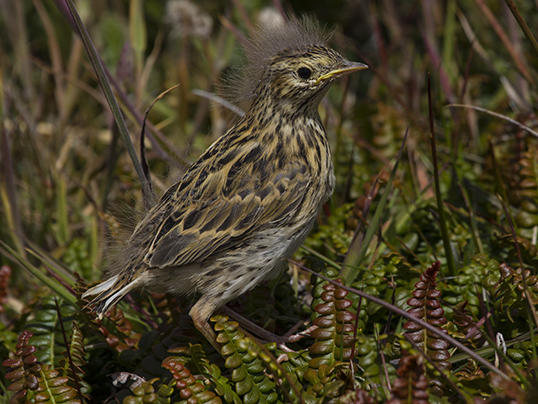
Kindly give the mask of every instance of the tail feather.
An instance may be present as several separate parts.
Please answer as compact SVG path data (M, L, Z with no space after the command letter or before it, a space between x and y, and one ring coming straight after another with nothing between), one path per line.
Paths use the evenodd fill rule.
M96 296L90 303L91 308L98 316L101 319L107 311L131 291L138 288L142 284L144 284L143 276L137 278L133 280L128 278L120 278L116 275L85 292L81 297L84 298L92 296Z
M118 278L118 276L116 275L105 281L104 281L88 290L82 295L82 298L86 298L92 296L98 295L111 288Z

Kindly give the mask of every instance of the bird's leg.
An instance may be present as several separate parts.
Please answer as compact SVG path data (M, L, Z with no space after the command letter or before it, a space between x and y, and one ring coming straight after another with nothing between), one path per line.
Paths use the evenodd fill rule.
M263 342L278 342L276 343L284 342L280 336L276 335L254 323L227 306L225 306L220 310L228 316L234 319L246 330L254 334L263 340Z
M283 336L276 335L254 323L225 305L221 310L221 311L230 317L234 318L242 327L260 338L263 343L270 342L276 342L279 347L285 351L292 351L284 345L289 342L296 342L305 336L301 334L294 334L303 324L303 322L299 322Z
M208 321L209 318L215 309L216 305L210 300L204 300L203 297L190 309L189 314L192 319L195 326L211 344L215 348L217 352L221 353L222 346L218 343L216 339L216 335Z
M304 337L304 334L297 334L293 335L302 324L302 321L295 326L283 336L279 336L268 331L242 316L225 305L220 311L239 322L242 327L246 330L261 338L263 343L270 342L276 342L279 347L287 352L292 351L284 345L288 342L295 342ZM192 319L195 326L220 354L223 346L217 342L215 333L208 320L218 306L212 299L205 299L201 298L191 309L189 314Z

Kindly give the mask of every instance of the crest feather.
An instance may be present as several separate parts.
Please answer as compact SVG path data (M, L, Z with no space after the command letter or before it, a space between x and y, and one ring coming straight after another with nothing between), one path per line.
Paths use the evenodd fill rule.
M256 32L243 47L246 57L246 65L232 73L232 77L228 81L227 92L232 98L232 102L237 103L244 107L248 107L257 86L264 72L274 56L287 49L294 49L301 50L313 45L325 45L333 31L326 33L314 18L304 15L302 17L288 16L287 20L277 19L270 23L258 28Z

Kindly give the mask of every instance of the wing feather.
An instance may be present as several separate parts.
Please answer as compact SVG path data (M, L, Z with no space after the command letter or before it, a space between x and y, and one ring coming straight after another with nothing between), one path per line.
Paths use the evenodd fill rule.
M237 245L242 244L266 226L293 220L303 202L311 178L305 164L295 161L283 166L280 170L276 170L271 166L272 172L251 172L253 165L246 164L239 174L236 169L226 171L226 167L217 170L209 165L197 167L199 173L186 173L191 176L197 174L197 178L183 178L189 182L185 187L180 183L173 186L174 190L169 189L161 201L137 228L131 239L131 243L142 243L138 240L144 238L147 249L145 260L150 267L175 267L205 260L217 254L221 254ZM229 162L229 168L237 159ZM264 166L256 163L256 167Z

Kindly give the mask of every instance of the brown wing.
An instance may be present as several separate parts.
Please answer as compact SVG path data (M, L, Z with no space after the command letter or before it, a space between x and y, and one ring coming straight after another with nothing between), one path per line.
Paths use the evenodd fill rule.
M305 164L297 161L276 167L264 158L262 150L251 146L249 150L235 149L222 153L221 157L199 161L191 168L182 181L169 189L158 204L137 228L131 240L136 243L136 238L145 238L147 247L146 262L150 267L158 267L179 266L194 262L200 262L215 254L223 252L245 242L254 234L265 227L287 221L295 215L303 200L311 178Z

